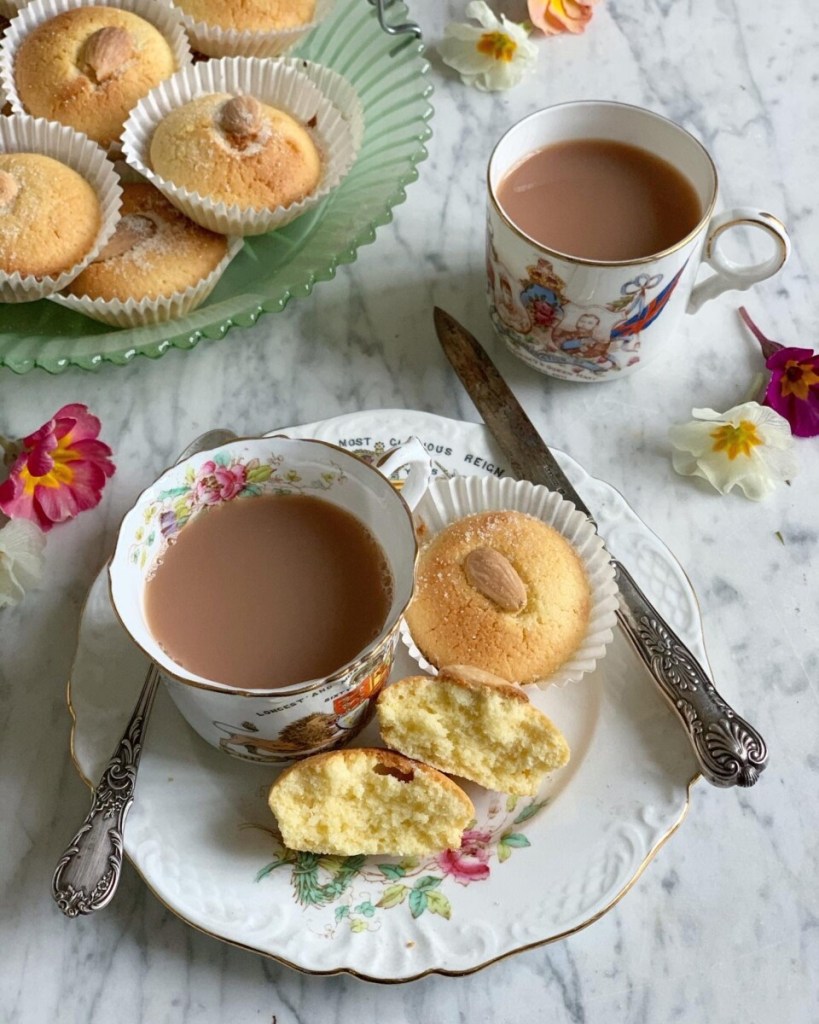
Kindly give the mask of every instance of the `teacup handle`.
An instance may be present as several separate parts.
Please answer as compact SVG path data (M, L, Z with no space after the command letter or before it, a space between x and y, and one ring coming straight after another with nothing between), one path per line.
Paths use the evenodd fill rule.
M716 274L693 287L686 312L694 313L707 301L728 290L744 290L776 274L787 260L790 253L790 240L784 225L771 214L750 207L742 207L729 210L713 218L709 226L703 251L702 261L712 267ZM740 226L759 228L768 232L776 244L776 250L771 257L757 264L745 265L737 263L720 252L719 241L722 235L732 228Z
M409 472L401 487L401 496L412 511L428 488L432 473L431 461L423 445L417 437L411 437L406 443L389 450L376 462L376 466L383 475L389 478L392 473L405 466L409 466Z

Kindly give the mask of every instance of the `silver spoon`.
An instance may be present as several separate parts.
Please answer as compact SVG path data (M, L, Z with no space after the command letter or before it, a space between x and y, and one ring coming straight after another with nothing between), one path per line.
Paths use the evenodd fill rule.
M52 881L52 893L60 909L69 917L89 914L106 906L114 896L121 874L123 859L123 832L125 820L134 799L137 772L148 721L160 678L156 665L151 663L135 707L122 737L107 764L94 793L90 811L58 862ZM215 429L202 434L184 450L177 461L181 462L193 455L233 440L237 436L227 429Z

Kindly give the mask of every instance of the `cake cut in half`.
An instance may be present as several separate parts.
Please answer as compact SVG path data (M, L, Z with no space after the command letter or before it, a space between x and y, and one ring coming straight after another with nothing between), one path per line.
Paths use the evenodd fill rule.
M462 833L474 816L474 806L466 794L452 781L435 769L388 750L373 748L354 748L319 754L298 762L283 772L270 789L269 805L277 819L284 844L290 849L343 856L366 854L410 856L427 854L461 846Z
M570 756L569 746L561 732L544 713L531 704L524 690L484 671L462 666L454 666L443 670L437 678L422 676L408 677L389 686L378 696L377 715L383 740L391 748L436 767L441 771L473 781L488 789L515 795L536 795L545 774L565 766Z

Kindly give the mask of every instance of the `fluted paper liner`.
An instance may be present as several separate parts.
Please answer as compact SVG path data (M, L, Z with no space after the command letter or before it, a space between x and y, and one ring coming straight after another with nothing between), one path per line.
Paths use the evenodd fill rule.
M93 299L87 296L80 297L72 294L54 294L48 297L55 303L107 324L125 328L165 322L184 316L202 304L214 289L225 270L244 245L242 237L235 236L228 239L228 246L225 255L214 270L199 282L183 290L155 299L150 298L121 300Z
M434 480L414 512L416 523L424 527L426 543L452 522L472 514L492 510L514 510L536 517L555 529L567 539L582 561L591 589L591 608L586 632L577 651L550 676L536 681L540 688L553 685L561 686L577 681L593 670L612 640L618 605L618 592L613 565L601 539L585 515L577 510L574 504L545 487L518 480L477 477L456 477ZM401 626L401 636L411 656L425 672L436 676L438 670L421 653L404 621Z
M0 117L0 152L19 152L40 153L60 161L78 172L94 188L100 202L101 212L101 226L94 244L82 260L56 277L0 273L0 301L7 302L33 301L49 295L66 286L95 258L114 233L119 214L121 191L117 176L103 149L84 135L70 128L42 118L33 118L26 115L15 115L8 117Z
M328 68L298 58L281 58L274 61L240 57L231 57L200 63L179 72L158 86L138 103L126 123L122 139L126 162L149 180L175 205L201 226L223 234L258 235L283 226L317 205L338 185L354 164L363 134L363 113L355 90L344 78ZM246 94L289 114L309 131L322 158L322 177L316 189L301 201L276 209L246 207L218 202L176 185L152 171L150 160L150 146L156 124L173 109L200 96L214 93Z
M27 113L17 91L14 74L14 63L17 49L25 37L37 26L64 12L78 7L95 6L112 7L128 11L151 23L164 37L171 47L177 67L181 69L191 64L192 56L187 36L182 27L179 13L169 0L104 0L104 3L93 0L31 0L25 6L21 5L0 43L0 91L4 92L13 112L19 114Z
M317 0L314 15L310 22L287 29L272 30L244 30L228 29L195 19L180 7L179 12L182 23L195 50L210 57L240 56L264 58L278 56L286 52L327 18L333 8L334 0Z

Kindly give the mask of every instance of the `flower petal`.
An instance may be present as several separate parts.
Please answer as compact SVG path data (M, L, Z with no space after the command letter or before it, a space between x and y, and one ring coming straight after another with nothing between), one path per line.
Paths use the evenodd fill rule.
M0 606L17 604L27 591L35 586L41 579L44 563L45 536L35 525L25 520L10 520L0 530Z
M676 450L672 452L672 465L679 474L702 477L724 495L738 486L748 498L759 500L771 492L779 481L791 479L797 469L789 423L776 412L755 402L747 402L719 414L710 409L693 409L693 422L671 428L669 436Z

